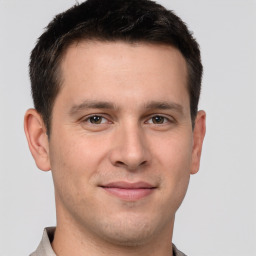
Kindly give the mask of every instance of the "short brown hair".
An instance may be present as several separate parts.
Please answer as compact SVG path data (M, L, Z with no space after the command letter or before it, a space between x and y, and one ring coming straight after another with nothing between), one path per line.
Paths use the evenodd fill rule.
M192 125L196 117L200 92L203 68L201 62L199 46L186 26L184 22L171 11L166 9L162 6L150 0L88 0L84 2L76 5L64 12L59 14L50 22L45 31L40 37L36 45L31 54L30 65L30 74L32 93L34 104L36 109L41 115L45 123L49 135L50 133L51 115L54 102L61 85L61 76L59 73L59 65L65 49L73 43L82 40L90 39L104 41L114 41L121 40L127 42L144 42L156 44L164 44L171 45L179 50L185 58L188 69L188 88L190 100L190 106Z

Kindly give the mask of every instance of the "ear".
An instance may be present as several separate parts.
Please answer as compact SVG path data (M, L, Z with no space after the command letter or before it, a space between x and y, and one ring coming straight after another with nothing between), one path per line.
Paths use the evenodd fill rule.
M203 142L206 130L206 113L203 111L198 111L193 132L193 143L192 156L192 160L190 169L190 173L193 174L197 173L199 169Z
M24 119L24 128L29 147L29 148L38 168L44 171L48 171L52 168L50 166L49 151L49 146L48 137L46 133L46 128L44 124L43 120L40 114L34 109L29 109L28 111L27 109Z

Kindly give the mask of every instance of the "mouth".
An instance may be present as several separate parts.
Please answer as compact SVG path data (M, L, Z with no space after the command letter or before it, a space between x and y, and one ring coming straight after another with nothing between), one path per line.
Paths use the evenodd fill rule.
M145 182L140 182L132 183L121 181L117 182L110 183L100 186L102 188L108 193L123 200L128 201L136 201L146 197L150 195L155 191L157 187Z

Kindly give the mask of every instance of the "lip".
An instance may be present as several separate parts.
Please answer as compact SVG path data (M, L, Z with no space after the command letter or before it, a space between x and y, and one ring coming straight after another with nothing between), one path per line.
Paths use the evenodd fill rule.
M156 187L148 183L140 181L140 182L131 183L122 181L117 181L119 182L114 182L106 184L99 186L102 188L108 193L121 199L127 201L136 201L146 197L150 195L155 191Z

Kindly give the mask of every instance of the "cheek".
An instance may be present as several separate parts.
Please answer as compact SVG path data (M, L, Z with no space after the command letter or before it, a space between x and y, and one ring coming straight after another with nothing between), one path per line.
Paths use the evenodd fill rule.
M53 140L50 146L51 150L50 151L51 164L54 181L61 190L65 189L67 193L73 193L81 191L88 192L89 189L94 186L97 181L98 171L104 172L106 167L105 159L108 152L108 146L109 144L107 140L108 136L94 136L86 134L82 132L73 133L68 130L59 132L58 135L52 136ZM85 186L85 184L91 185L93 186Z
M158 139L158 144L154 143L151 148L155 153L155 157L159 162L158 164L164 166L168 171L174 175L181 175L187 172L189 173L189 168L191 163L192 155L192 148L193 142L192 133L188 132L176 132ZM155 148L154 145L158 145Z
M176 133L176 136L171 136L163 141L162 142L162 146L157 149L155 159L158 159L158 162L155 162L156 166L158 165L160 167L159 171L162 178L162 188L167 196L169 201L173 203L169 205L175 205L175 208L178 208L184 197L188 186L190 175L190 169L192 153L192 137L183 132L183 136L179 136Z
M88 183L93 173L97 171L97 161L101 152L95 146L92 150L92 145L82 137L78 138L69 135L61 134L59 136L55 136L51 144L50 149L50 157L53 176L56 187L62 190L71 191L72 192L87 188L84 184Z

